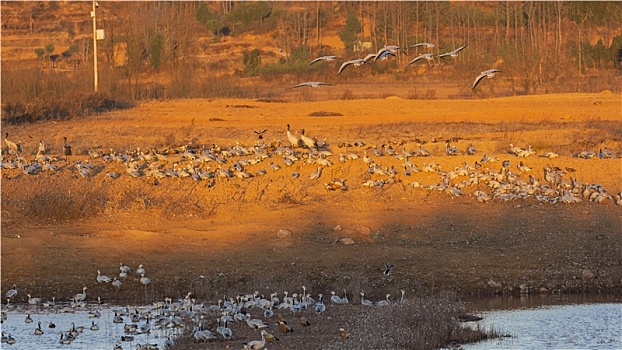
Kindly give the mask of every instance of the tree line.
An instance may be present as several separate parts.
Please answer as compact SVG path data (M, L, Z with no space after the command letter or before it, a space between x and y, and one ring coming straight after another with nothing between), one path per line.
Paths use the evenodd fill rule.
M200 85L194 72L201 69L206 75L223 73L216 64L206 63L215 44L250 34L269 38L274 45L283 51L278 60L251 43L247 51L241 56L236 75L242 77L261 75L292 81L305 70L307 61L319 55L329 53L352 58L363 53L357 52L357 43L367 42L373 52L385 45L397 45L406 49L418 42L432 42L440 49L449 50L468 43L469 47L458 58L460 70L449 68L441 73L447 75L475 72L483 68L501 64L516 93L552 92L570 83L575 91L581 91L591 75L619 70L622 57L622 2L513 1L481 2L420 1L276 2L254 1L186 2L105 2L99 9L97 26L106 29L106 38L99 43L102 92L113 98L128 98L134 100L149 98L204 97L224 89ZM92 39L79 33L87 29L84 25L71 27L64 24L76 39L71 44L71 52L81 58L80 70L92 66ZM22 86L7 96L11 101L26 97L35 99L46 92L39 90L23 93L31 88ZM336 32L344 46L342 51L325 44L326 35ZM373 74L396 74L407 58L398 55L391 70L375 70ZM84 90L92 76L76 74L71 77L80 90ZM4 67L3 84L17 84L9 67ZM33 73L39 79L62 79L51 73ZM239 93L241 84L229 79L229 90ZM36 49L37 55L41 57L50 51L50 46ZM166 83L155 82L148 78L155 75L165 77Z

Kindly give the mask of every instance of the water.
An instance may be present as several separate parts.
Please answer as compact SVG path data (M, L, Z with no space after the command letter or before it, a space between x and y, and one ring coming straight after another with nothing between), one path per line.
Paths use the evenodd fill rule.
M480 349L622 349L622 303L599 303L597 304L549 305L526 309L503 310L487 311L480 314L485 318L479 322L479 326L488 329L492 328L502 334L511 336L466 345L462 348L471 350ZM475 327L472 322L468 326Z
M95 309L76 311L72 313L51 312L47 309L40 309L30 306L19 306L15 309L8 311L7 318L0 326L3 333L10 334L17 342L11 346L6 343L0 344L0 349L23 349L27 350L38 349L98 349L113 350L115 342L120 341L122 336L127 336L124 330L124 324L136 324L140 327L147 324L147 319L142 319L136 323L131 322L130 316L123 316L124 323L114 323L113 320L115 311L126 311L125 307L100 306L96 308L101 313L101 317L89 318L89 312ZM122 341L121 346L125 349L136 349L137 345L157 344L159 349L164 349L163 345L169 336L173 339L181 333L182 329L156 326L154 321L150 320L151 329L149 333L133 335L134 341ZM59 343L61 331L65 332L70 330L72 321L77 326L83 326L84 330L68 345ZM35 335L34 332L37 327L38 322L41 322L42 335ZM93 321L99 326L99 330L90 330ZM33 320L33 323L25 323L28 313ZM52 329L48 327L51 321L57 326ZM151 309L138 307L139 312Z

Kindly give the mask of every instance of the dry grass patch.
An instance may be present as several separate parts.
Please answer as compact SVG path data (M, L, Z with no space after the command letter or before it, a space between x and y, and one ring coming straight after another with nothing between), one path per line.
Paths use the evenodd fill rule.
M309 114L309 116L324 117L339 116L343 116L343 114L338 112L321 111L317 111Z

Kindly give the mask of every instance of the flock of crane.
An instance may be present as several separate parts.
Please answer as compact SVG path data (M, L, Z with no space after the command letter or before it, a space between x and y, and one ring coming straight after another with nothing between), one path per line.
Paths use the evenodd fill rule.
M125 176L132 178L150 178L155 185L167 178L188 179L205 183L207 187L213 187L221 180L236 179L247 182L286 168L292 169L291 177L299 181L306 179L300 172L307 167L316 169L306 176L307 181L316 181L324 177L323 170L338 165L361 161L365 171L360 187L383 188L393 185L402 185L445 193L455 197L469 193L482 203L491 200L506 201L532 198L542 203L575 203L585 200L600 203L612 200L618 205L622 204L622 194L610 195L602 185L583 183L571 175L575 169L549 165L538 171L525 164L528 158L536 153L530 146L525 149L511 145L508 153L520 160L513 168L510 158L496 164L500 159L484 154L478 161L448 170L443 170L440 165L432 161L416 164L411 160L430 156L430 152L423 147L424 141L417 139L418 148L409 150L403 145L400 151L397 144L385 144L380 147L366 145L362 140L354 143L341 142L336 146L346 152L335 155L326 139L311 138L302 130L299 136L293 134L288 124L285 133L287 143L277 140L267 143L262 140L266 130L256 131L258 139L253 146L245 147L239 143L229 146L194 147L184 145L174 149L145 151L138 149L124 153L111 151L106 153L89 150L87 159L80 159L70 165L71 147L64 137L62 157L48 155L45 145L41 141L35 158L27 160L16 144L4 137L12 160L3 158L0 166L4 169L16 169L27 175L57 172L69 168L80 178L89 178L97 176L109 165L117 170L121 164L125 170ZM463 154L473 156L478 152L471 142L463 153L452 143L457 140L445 140L445 155L452 156ZM334 178L322 183L328 191L346 191L351 187L350 180L343 178ZM574 155L578 158L611 158L616 157L605 146L597 151L583 151ZM409 181L419 173L430 173L439 175L439 181L425 185L418 181ZM111 180L123 176L123 171L109 171L105 173ZM557 157L553 151L538 155L550 159ZM401 171L395 165L395 160L388 161L395 158L401 162ZM66 165L58 161L64 157ZM536 176L537 171L542 174L542 178Z
M399 299L391 300L389 294L377 301L368 300L361 290L359 302L349 301L354 298L343 288L342 293L330 292L330 298L325 301L323 293L317 293L315 299L304 285L298 287L301 291L290 294L285 290L279 298L279 293L274 292L267 296L261 294L257 291L224 297L214 302L199 302L192 292L186 294L184 298L176 300L167 297L146 307L117 307L111 323L123 325L124 335L117 339L110 339L114 344L114 350L123 350L123 343L132 343L137 335L149 333L157 329L172 329L187 330L192 329L191 334L196 342L222 343L227 350L232 341L243 341L252 337L257 337L257 330L261 339L250 340L243 344L243 349L256 350L264 348L267 343L277 343L280 339L272 333L284 336L311 326L313 322L323 322L324 318L316 317L326 312L327 308L342 305L380 307L404 303L405 291L401 289ZM37 323L37 327L32 332L32 336L38 337L48 331L55 332L56 324L51 320L45 330L36 318L42 311L54 313L73 313L77 311L88 311L88 318L93 320L90 327L77 325L73 321L69 330L60 332L59 344L69 345L79 336L87 331L99 331L100 326L94 321L102 317L102 302L100 298L87 300L87 286L83 287L82 292L71 297L69 302L60 302L54 298L50 301L43 302L41 298L34 298L28 293L28 304L20 308L14 302L18 295L16 284L5 293L6 304L2 305L2 323L14 312L33 310L37 313L28 313L24 320L25 324ZM134 273L141 277L140 281L146 288L150 284L144 282L144 266L140 265L134 272L128 265L120 263L118 277L111 278L97 271L96 283L111 283L120 279L131 280ZM347 339L349 335L346 325L336 321L334 335L335 339ZM2 343L14 344L18 340L9 334L2 333ZM157 344L137 345L136 350L150 350L159 349ZM385 263L384 276L388 277L395 266ZM170 336L162 345L165 350L173 345L173 340ZM296 318L297 322L289 323L285 318ZM239 327L249 328L247 332ZM231 329L229 325L238 325Z
M395 57L399 53L404 51L398 45L386 45L380 49L375 53L369 53L366 57L343 61L337 73L338 75L342 74L345 69L351 66L357 68L367 64L381 60L386 60L391 56ZM441 59L448 58L457 59L459 52L469 46L465 44L451 51L437 55L432 53L427 53L421 54L409 61L405 68L421 60L426 60L430 65L437 58ZM481 72L475 79L472 85L471 89L475 89L483 78L492 78L497 73L502 72L499 69L493 68ZM314 81L297 84L286 89L292 89L307 86L316 88L322 86L331 86L332 84L324 82ZM314 59L307 65L310 66L320 61L330 62L342 59L334 55L325 55ZM437 45L430 43L419 43L409 47L412 48L423 47L427 49L433 49Z

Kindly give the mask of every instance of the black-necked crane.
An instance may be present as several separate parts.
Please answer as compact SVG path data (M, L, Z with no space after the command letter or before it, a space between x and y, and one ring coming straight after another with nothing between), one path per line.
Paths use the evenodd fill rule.
M304 144L306 146L309 148L316 148L317 146L315 140L310 138L305 135L305 129L302 129L300 139Z
M299 139L291 133L290 128L290 124L287 124L287 138L290 143L292 148L298 147L302 144L301 143L300 139Z
M69 159L72 155L72 149L71 145L69 145L67 141L67 137L63 137L64 142L63 145L63 153L65 157L66 163L67 164L69 163Z
M5 139L4 140L9 150L9 154L17 155L20 151L21 153L21 145L18 143L13 142L8 139L9 134L8 131L5 135Z

